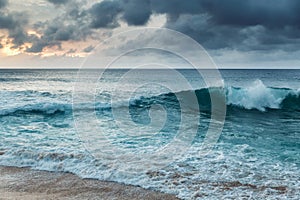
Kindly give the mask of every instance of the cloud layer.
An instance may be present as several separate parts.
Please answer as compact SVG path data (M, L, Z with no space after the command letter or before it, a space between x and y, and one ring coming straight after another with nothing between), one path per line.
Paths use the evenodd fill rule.
M300 0L294 0L191 0L187 1L179 0L105 0L94 4L89 7L85 7L85 1L55 0L47 0L50 6L58 6L62 12L58 12L57 16L51 20L29 23L29 14L17 12L11 12L6 9L9 5L7 0L0 0L0 29L8 30L9 36L13 41L14 47L18 48L26 42L31 43L32 47L26 49L27 52L37 53L42 52L45 47L60 46L63 41L81 41L91 37L96 30L101 29L113 29L119 26L121 21L126 23L130 26L142 26L147 24L151 16L163 14L167 16L166 27L185 33L201 43L205 47L209 49L232 49L242 51L248 51L257 50L261 51L277 48L287 52L299 49L300 45ZM35 29L40 36L28 35L26 31L28 27ZM88 52L89 48L84 51Z

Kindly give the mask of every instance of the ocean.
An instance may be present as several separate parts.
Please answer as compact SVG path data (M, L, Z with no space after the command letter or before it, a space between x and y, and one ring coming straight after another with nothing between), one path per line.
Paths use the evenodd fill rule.
M220 70L224 87L220 88L216 79L216 86L207 88L203 79L195 70L183 69L175 70L188 82L192 89L188 88L175 78L168 70L158 69L138 70L123 80L129 69L109 69L99 78L95 88L91 91L85 87L79 88L74 86L77 79L78 70L0 69L0 165L21 167L58 172L72 172L80 177L119 182L176 195L183 199L218 199L222 198L235 199L249 198L256 199L300 199L300 70ZM211 93L226 99L226 115L222 131L208 153L200 156L201 145L205 140L210 123L221 123L212 121L212 108ZM183 138L186 142L184 148L180 142L174 142L179 131L192 138ZM185 109L181 109L181 99L189 106ZM98 77L97 70L90 70L90 75ZM88 84L91 79L87 75L86 80L79 80ZM197 103L190 101L191 95L196 97ZM147 162L159 158L158 163ZM168 154L179 155L170 158ZM150 78L159 77L159 81ZM160 154L156 156L158 148Z

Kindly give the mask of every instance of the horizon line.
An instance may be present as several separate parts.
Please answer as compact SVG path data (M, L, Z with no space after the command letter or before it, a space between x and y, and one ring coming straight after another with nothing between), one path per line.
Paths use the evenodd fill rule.
M300 67L291 68L289 67L287 68L148 68L138 69L141 70L168 70L172 69L181 70L190 70L197 69L210 70L214 69L221 70L300 70ZM35 68L36 67L28 68L24 68L10 67L4 68L0 67L0 70L78 70L82 69L87 70L98 70L102 69L107 70L112 69L112 70L116 69L117 70L121 70L121 69L125 70L136 69L134 68L124 68L120 67L110 68L73 68L67 67L65 68L61 67L55 68L57 67L49 68L39 68L41 67Z

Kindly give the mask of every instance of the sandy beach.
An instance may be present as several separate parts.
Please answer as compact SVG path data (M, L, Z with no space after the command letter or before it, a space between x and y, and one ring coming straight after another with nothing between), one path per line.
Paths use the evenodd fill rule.
M121 199L124 200L147 199L151 200L160 199L173 200L178 199L173 195L165 194L145 189L138 187L125 185L112 182L108 182L89 179L82 179L75 175L68 173L61 173L32 170L27 168L5 167L0 166L0 191L1 195L0 199L20 199L24 200L43 199L105 199L109 200L112 199L117 200Z

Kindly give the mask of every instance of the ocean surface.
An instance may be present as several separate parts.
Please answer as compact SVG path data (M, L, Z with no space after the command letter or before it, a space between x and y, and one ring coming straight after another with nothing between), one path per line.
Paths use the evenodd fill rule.
M119 182L174 194L183 199L240 199L244 198L261 199L300 199L300 70L220 70L225 87L206 88L201 76L194 70L178 70L193 88L188 90L183 86L166 70L148 70L136 71L134 76L120 83L121 78L129 70L107 70L98 81L97 86L93 92L94 103L84 102L74 107L74 84L77 80L77 70L15 70L1 69L0 74L0 165L8 166L29 167L42 170L70 172L84 178L92 178ZM92 132L99 129L95 126L101 127L102 133L111 144L134 154L153 151L170 143L182 125L186 131L197 129L196 134L188 149L178 158L162 168L145 167L140 172L119 171L120 166L129 164L122 160L112 160L122 156L122 151L111 151L112 157L92 154L88 146L87 137L98 134ZM211 110L210 91L225 96L227 108L226 118L222 132L212 151L204 156L199 156L199 150L203 141L211 119ZM195 123L181 123L183 114L177 96L189 99L190 94L196 95L200 111L195 113L192 107L185 116L191 122L199 117L199 124L195 128ZM98 124L92 123L87 133L78 133L78 125L74 119L89 121L90 116L84 115L91 110ZM159 74L160 81L175 88L162 87L153 80L147 80L146 74ZM147 133L152 130L142 128L151 125L151 120L165 123L160 127L154 127L155 134ZM82 88L83 98L91 93ZM142 129L129 129L132 124ZM90 70L92 75L98 76L97 71ZM128 124L120 129L123 123L129 120ZM182 151L179 145L174 153ZM99 151L101 151L101 142L99 142ZM86 80L79 80L89 82L88 75ZM126 118L124 112L130 116ZM119 115L117 121L115 115Z

